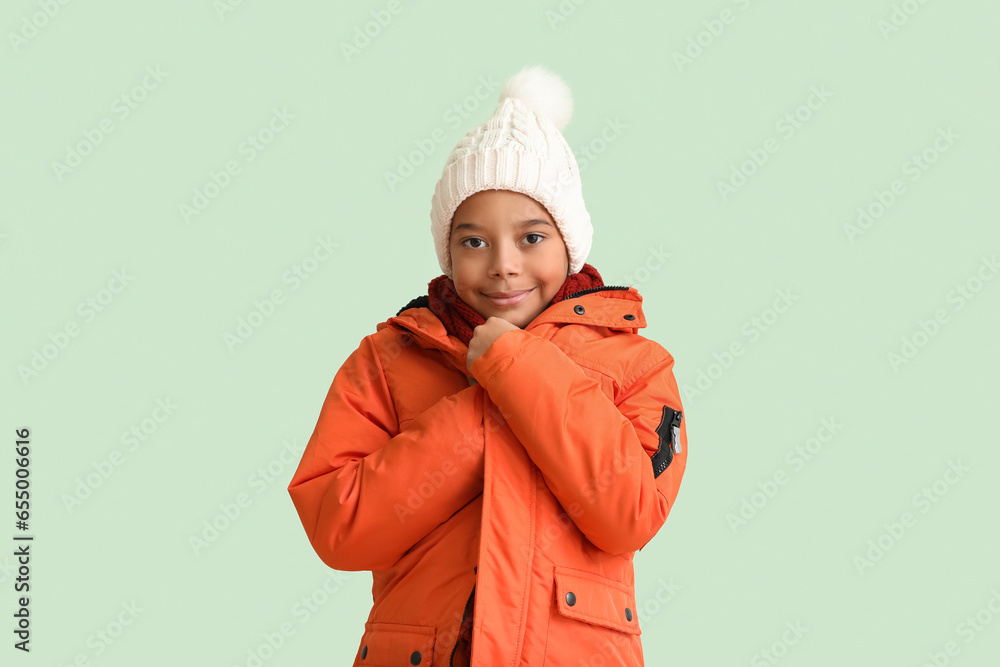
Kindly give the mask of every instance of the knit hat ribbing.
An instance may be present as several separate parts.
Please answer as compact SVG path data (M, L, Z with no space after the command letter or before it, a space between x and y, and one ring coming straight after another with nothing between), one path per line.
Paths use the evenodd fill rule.
M530 196L544 206L556 223L568 251L570 274L579 272L591 250L593 231L589 214L584 203L578 164L561 131L571 119L573 104L569 86L559 77L542 66L525 67L501 88L498 104L491 118L465 135L449 155L432 199L431 214L431 230L440 266L446 276L453 278L449 246L452 217L463 200L480 191L493 189L514 191Z

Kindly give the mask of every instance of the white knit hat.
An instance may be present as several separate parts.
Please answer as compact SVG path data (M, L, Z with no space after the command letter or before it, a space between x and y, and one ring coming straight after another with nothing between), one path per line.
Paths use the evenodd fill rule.
M463 200L482 190L510 190L530 196L545 207L557 225L569 253L569 273L576 273L581 269L591 249L593 230L584 202L578 164L561 131L568 123L572 114L573 102L569 87L560 77L540 65L526 68L508 80L501 90L498 104L491 118L465 135L449 155L432 199L431 214L431 229L440 266L444 274L453 279L449 245L452 216Z

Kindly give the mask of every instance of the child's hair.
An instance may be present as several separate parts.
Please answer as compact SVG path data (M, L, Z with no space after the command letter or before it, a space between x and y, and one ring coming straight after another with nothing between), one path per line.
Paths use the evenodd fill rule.
M540 65L526 68L508 80L501 90L498 104L491 118L466 134L449 155L432 199L431 229L440 266L444 274L453 279L449 240L452 216L462 201L480 191L493 189L520 192L533 198L545 207L556 222L568 252L570 274L580 272L591 249L593 231L589 214L584 203L579 168L574 155L561 132L572 116L573 102L569 87L560 77Z

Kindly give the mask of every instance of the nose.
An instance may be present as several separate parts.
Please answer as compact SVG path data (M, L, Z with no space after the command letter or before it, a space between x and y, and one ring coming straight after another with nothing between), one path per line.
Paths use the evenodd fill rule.
M498 277L517 275L520 273L521 265L521 255L515 244L503 242L505 243L498 243L491 257L490 272L491 276Z

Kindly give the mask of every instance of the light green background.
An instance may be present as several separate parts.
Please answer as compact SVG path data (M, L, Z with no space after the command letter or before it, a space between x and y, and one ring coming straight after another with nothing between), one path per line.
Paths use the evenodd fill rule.
M305 446L335 371L359 342L440 274L429 233L430 197L447 154L464 133L491 115L498 87L457 127L445 113L474 93L481 77L500 83L526 65L545 64L567 81L575 97L575 115L563 133L582 163L586 146L600 151L583 169L584 192L595 230L590 261L610 285L628 281L643 294L649 336L674 354L678 383L692 388L703 372L703 395L684 391L691 461L675 507L660 533L635 559L645 657L649 665L763 665L772 646L784 665L921 665L952 640L959 651L948 664L992 666L1000 652L1000 621L986 605L1000 588L996 424L1000 280L974 281L997 251L999 10L989 2L861 2L562 3L534 3L402 2L400 12L349 60L340 47L389 3L242 3L221 16L213 3L71 2L46 19L38 2L16 0L0 10L3 142L0 259L2 330L2 541L13 535L13 431L32 430L32 652L12 649L13 557L0 557L5 664L68 665L81 654L94 665L242 665L284 622L294 631L264 665L347 665L355 654L371 602L369 572L335 574L314 555L285 489L295 466L281 463L281 450ZM179 209L231 159L242 169L201 214L186 222ZM897 179L906 187L882 217L852 242L844 228ZM196 554L189 540L242 492L252 500L226 530ZM231 350L224 339L276 288L285 298L246 342ZM778 149L724 202L717 185L771 137ZM446 139L393 191L384 176L438 128ZM61 180L52 165L108 118L115 129ZM64 499L117 448L124 462L71 512ZM295 116L253 162L238 147L268 124L276 107ZM949 318L909 362L893 369L890 359L941 308ZM178 407L134 452L119 439L168 399ZM24 380L19 371L71 322L81 329L41 372ZM843 426L800 470L785 456L817 434L824 418ZM319 237L339 247L299 286L282 278L316 250ZM167 74L124 119L112 105L142 83L148 66ZM133 277L90 322L78 306L106 290L117 270ZM753 341L752 318L766 316L780 289L798 299ZM110 646L97 639L133 601L142 611ZM936 161L914 182L905 163L926 150ZM891 549L863 571L856 563L880 537ZM763 505L746 525L730 526L744 499ZM775 124L796 111L809 118L788 138ZM783 471L786 481L766 503L752 495ZM971 280L981 290L959 310L953 290ZM701 32L702 52L685 66L674 61ZM897 539L885 531L908 510L916 521ZM933 154L940 127L957 135L945 153ZM913 497L936 483L943 496L924 506ZM808 630L782 651L787 622ZM311 595L326 602L305 618L298 603ZM609 120L625 126L608 144L598 141ZM974 632L960 624L979 613L992 621ZM268 484L251 477L270 464L280 473ZM830 96L805 109L813 86ZM941 482L956 460L969 471ZM732 343L744 353L721 365ZM896 7L899 29L883 35Z

